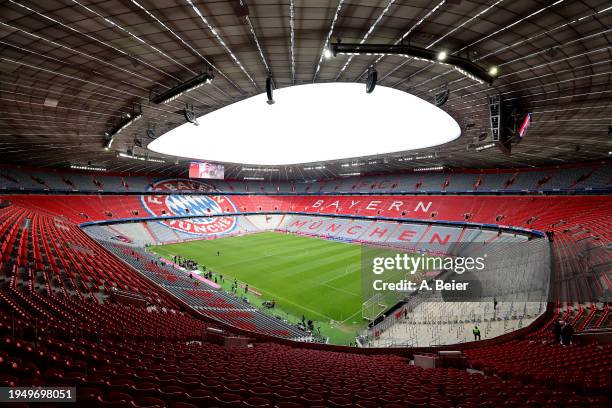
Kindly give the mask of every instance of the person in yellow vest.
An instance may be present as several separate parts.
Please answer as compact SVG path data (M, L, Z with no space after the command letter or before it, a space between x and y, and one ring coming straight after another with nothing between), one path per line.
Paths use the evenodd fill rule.
M474 340L481 340L481 336L480 329L479 330L478 326L475 326L473 330Z

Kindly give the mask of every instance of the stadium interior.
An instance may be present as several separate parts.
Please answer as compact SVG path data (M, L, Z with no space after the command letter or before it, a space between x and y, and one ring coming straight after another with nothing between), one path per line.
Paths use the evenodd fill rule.
M612 406L612 88L612 5L606 0L283 0L103 0L6 0L0 3L0 403L1 407L243 407L474 408L478 407L603 408Z

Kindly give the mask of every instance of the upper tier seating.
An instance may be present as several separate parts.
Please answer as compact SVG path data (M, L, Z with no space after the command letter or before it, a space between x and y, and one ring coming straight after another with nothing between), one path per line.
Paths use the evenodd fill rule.
M514 226L544 231L551 230L561 231L583 219L593 221L601 216L608 217L608 196L521 196L510 199L502 196L386 196L382 195L362 196L250 196L233 196L218 210L225 213L244 212L297 212L362 216L375 216L406 219L418 219L432 221L452 221ZM78 224L95 221L142 218L152 217L138 196L117 196L14 195L0 197L17 205L61 217L65 217ZM218 212L209 212L207 208L193 208L189 215L210 215ZM610 236L609 232L599 227L588 234ZM156 215L160 217L174 215L167 213Z
M219 191L256 194L267 193L295 193L299 194L346 193L375 193L464 192L541 191L611 189L612 185L612 166L608 163L598 163L558 168L509 170L505 171L488 170L468 172L418 172L400 175L356 177L310 182L229 181L209 180L201 181ZM107 192L143 192L151 189L154 183L166 179L161 177L116 175L108 175L97 173L49 171L36 169L30 170L5 167L0 169L0 190L56 191Z
M232 196L231 200L239 212L294 212L333 215L372 216L430 221L448 221L464 223L503 225L554 233L553 250L559 259L567 259L558 262L553 270L552 292L555 299L566 301L593 302L601 295L612 288L612 279L609 272L612 215L608 196L522 196L509 198L500 196L264 196ZM64 196L16 195L2 197L17 205L43 213L49 213L77 223L139 217L146 213L138 196ZM166 228L166 233L179 240L184 238ZM227 203L222 212L234 212L233 207ZM210 214L203 208L203 214Z

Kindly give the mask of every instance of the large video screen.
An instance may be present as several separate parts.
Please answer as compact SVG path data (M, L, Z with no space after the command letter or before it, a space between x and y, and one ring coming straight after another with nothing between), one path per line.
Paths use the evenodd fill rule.
M191 162L189 169L189 177L199 179L224 179L224 164L219 164L203 162Z

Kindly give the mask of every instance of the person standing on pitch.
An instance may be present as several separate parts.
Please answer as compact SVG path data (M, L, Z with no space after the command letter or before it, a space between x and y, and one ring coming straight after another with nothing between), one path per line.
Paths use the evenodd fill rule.
M473 333L475 342L477 340L481 340L481 336L480 329L479 330L478 326L474 326Z

